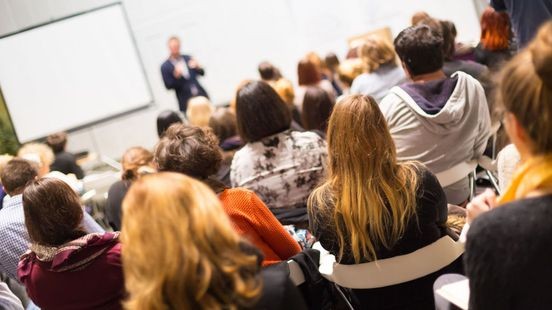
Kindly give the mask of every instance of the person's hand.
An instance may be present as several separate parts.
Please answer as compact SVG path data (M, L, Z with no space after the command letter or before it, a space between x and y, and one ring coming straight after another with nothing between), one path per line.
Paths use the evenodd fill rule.
M467 223L470 223L476 218L480 215L494 208L497 204L497 197L494 191L490 189L488 189L481 194L477 196L469 202L466 208L467 210L467 218L466 216Z
M182 72L180 68L179 67L175 67L173 72L173 76L178 79L179 78L182 76Z
M196 60L194 59L190 59L188 62L188 67L191 69L196 69L200 67Z

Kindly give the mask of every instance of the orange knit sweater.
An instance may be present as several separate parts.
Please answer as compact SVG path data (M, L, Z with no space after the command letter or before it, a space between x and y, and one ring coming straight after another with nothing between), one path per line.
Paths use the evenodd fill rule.
M230 218L234 229L262 251L264 255L263 267L287 259L301 251L300 246L284 228L281 224L256 194L251 191L241 188L225 189L218 197Z

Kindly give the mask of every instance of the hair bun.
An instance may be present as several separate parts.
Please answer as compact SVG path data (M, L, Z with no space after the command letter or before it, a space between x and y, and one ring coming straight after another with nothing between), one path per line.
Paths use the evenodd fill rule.
M536 73L538 74L540 78L543 82L548 88L552 89L552 22L546 22L540 29L536 37L531 44L530 49Z

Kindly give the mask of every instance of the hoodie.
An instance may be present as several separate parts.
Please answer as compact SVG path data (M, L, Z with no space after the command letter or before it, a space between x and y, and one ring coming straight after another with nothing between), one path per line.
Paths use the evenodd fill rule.
M120 233L93 233L56 247L49 247L35 244L31 244L31 249L21 257L18 268L18 276L20 280L26 287L29 296L38 307L45 309L122 309L121 303L125 293L122 266L120 258L121 247L118 238Z
M491 134L491 122L488 106L483 88L477 80L464 72L458 71L452 75L452 81L456 80L456 84L452 87L452 91L446 100L441 99L451 86L451 82L435 83L428 82L429 91L415 88L424 88L423 84L412 87L412 84L392 88L387 96L381 101L380 108L387 121L389 129L395 143L399 160L414 160L422 162L434 173L440 173L461 163L477 159L483 154L488 140ZM437 98L439 102L433 101L431 105L432 98Z

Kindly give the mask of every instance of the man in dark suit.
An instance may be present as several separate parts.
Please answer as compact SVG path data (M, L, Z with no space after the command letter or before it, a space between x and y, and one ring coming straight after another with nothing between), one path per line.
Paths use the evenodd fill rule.
M161 71L164 83L166 88L175 90L180 110L186 113L187 103L190 98L197 96L203 96L208 97L206 92L197 79L198 75L203 76L204 74L204 69L200 67L196 60L188 55L180 55L180 39L174 36L169 39L168 44L170 52L170 57L161 65Z

